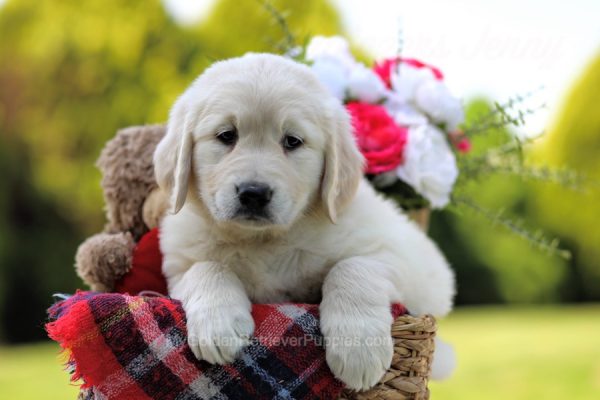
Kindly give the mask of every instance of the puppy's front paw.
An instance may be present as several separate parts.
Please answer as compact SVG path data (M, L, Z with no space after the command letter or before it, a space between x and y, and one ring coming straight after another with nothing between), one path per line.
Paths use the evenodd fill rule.
M327 310L321 310L321 329L325 338L326 354L326 360L333 374L349 388L357 390L366 390L378 383L391 364L393 353L393 341L391 337L391 325L392 321L389 307L377 312L362 313Z
M241 306L231 306L209 307L189 307L186 311L188 335L188 343L192 351L197 358L211 363L224 364L232 362L241 350L250 343L250 339L254 331L254 322L249 310Z

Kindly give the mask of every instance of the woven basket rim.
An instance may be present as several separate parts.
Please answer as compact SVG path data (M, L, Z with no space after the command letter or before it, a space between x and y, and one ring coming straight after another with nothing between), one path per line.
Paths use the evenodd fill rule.
M392 360L392 364L379 383L373 388L367 391L361 392L345 389L339 400L427 400L429 396L429 391L427 386L431 369L434 347L434 339L437 327L435 318L431 315L415 316L407 314L396 318L391 328L391 333L394 340L394 354Z

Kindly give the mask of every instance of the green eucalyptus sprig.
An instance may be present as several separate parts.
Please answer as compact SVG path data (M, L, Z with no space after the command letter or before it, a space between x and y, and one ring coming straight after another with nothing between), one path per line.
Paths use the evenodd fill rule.
M490 174L497 174L517 176L524 180L535 181L557 184L572 190L580 191L585 189L586 185L589 183L586 177L570 169L551 168L547 166L538 166L526 164L524 156L524 147L534 139L519 139L515 137L512 141L503 145L489 149L482 154L471 157L467 156L459 158L460 181L467 181L480 179Z
M527 117L535 114L541 110L546 108L546 104L544 103L530 107L524 107L525 102L530 99L536 94L544 88L540 88L522 95L517 95L510 98L504 103L494 102L493 107L490 111L463 128L463 133L470 137L477 135L489 133L490 131L509 127L521 127L525 125Z
M304 40L302 45L298 43L297 37L292 31L287 21L289 14L288 12L278 10L275 6L273 6L269 0L257 0L262 6L271 16L273 20L280 28L284 37L272 45L279 53L285 55L297 61L304 62L304 50L309 38Z
M452 205L451 209L458 213L463 207L470 210L490 221L493 225L497 225L522 238L534 248L544 253L554 256L558 256L564 259L570 259L572 255L569 251L560 247L560 241L556 238L547 238L541 230L532 231L526 228L524 222L518 219L514 219L506 216L505 210L491 210L483 207L468 197L454 197L452 200Z

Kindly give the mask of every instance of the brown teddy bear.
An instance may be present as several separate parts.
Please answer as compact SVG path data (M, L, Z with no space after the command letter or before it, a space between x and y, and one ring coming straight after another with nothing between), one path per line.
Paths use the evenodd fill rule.
M165 125L150 125L131 127L118 131L115 137L106 144L96 164L102 173L101 185L103 190L107 222L102 233L94 234L79 246L76 256L76 272L92 290L108 292L114 290L116 282L131 270L133 251L139 239L151 229L157 227L168 206L168 199L158 187L155 179L152 160L154 151L158 143L165 133Z

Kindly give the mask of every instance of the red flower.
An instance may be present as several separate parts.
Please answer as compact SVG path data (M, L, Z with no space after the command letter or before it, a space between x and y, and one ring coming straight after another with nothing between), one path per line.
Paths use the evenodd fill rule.
M443 74L438 68L424 63L420 61L415 59L405 58L389 58L375 64L373 67L374 72L383 80L387 87L391 89L391 73L393 68L399 63L405 63L413 67L418 69L423 68L429 68L437 80L443 80Z
M357 143L363 155L367 161L366 174L378 174L389 171L395 168L403 162L403 152L407 139L408 129L397 125L387 112L383 106L357 102L352 102L345 105L352 118L352 122Z
M455 131L448 133L450 141L456 148L460 153L467 153L471 151L472 146L469 138L465 135L463 131L459 130L455 130Z

